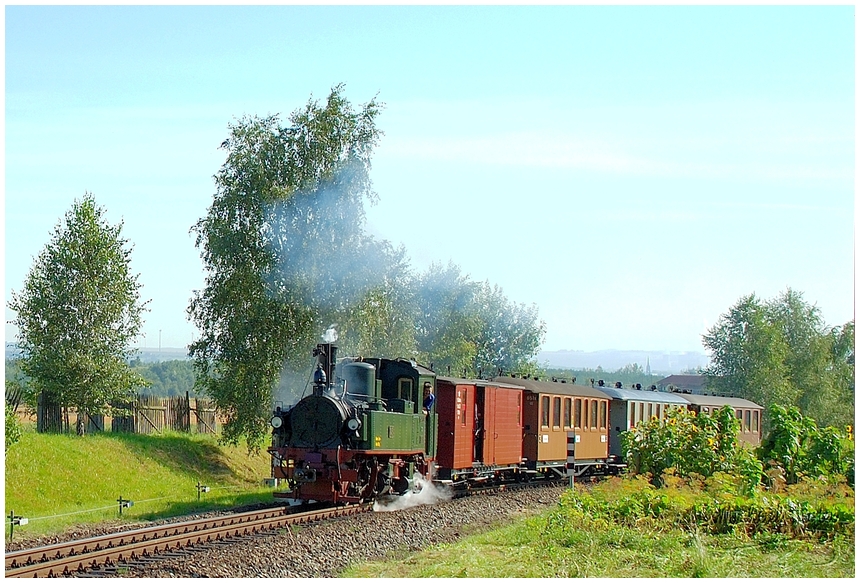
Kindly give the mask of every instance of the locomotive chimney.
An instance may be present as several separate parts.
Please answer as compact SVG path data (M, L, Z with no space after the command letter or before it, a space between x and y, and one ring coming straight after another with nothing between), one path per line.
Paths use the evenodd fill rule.
M314 395L321 395L329 388L330 384L334 378L335 371L337 347L332 343L321 343L313 350L313 355L317 357L317 369L314 374Z

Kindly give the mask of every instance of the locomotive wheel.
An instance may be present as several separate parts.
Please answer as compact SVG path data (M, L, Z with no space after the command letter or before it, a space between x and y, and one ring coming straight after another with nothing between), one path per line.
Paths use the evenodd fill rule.
M403 477L392 478L391 487L393 491L399 495L404 494L409 488L409 482L407 478Z

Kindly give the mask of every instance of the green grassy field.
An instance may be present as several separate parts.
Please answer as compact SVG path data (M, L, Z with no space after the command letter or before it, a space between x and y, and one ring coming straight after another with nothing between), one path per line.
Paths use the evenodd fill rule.
M61 531L73 525L119 519L119 497L135 502L123 511L122 519L126 521L146 520L272 499L272 489L264 486L262 480L270 475L268 454L249 456L246 447L221 447L214 436L176 433L158 436L137 435L107 432L88 436L37 434L31 428L25 430L20 441L8 450L5 457L5 537L9 539L9 512L29 518L28 524L14 528L15 539ZM212 488L198 499L197 482Z

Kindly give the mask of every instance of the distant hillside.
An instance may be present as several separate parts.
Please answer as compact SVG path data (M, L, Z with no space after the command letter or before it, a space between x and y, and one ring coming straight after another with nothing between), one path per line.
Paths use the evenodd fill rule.
M560 350L558 351L540 351L537 358L539 364L551 367L584 369L586 368L595 369L599 366L603 369L609 371L617 370L629 364L639 364L644 370L649 362L652 373L671 374L706 367L710 361L705 354L697 352L681 352L618 350L604 350L591 352L572 350Z

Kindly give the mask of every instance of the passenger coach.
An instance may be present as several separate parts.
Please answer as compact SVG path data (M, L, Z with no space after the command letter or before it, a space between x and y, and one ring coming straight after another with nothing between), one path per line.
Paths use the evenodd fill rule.
M577 476L605 472L609 466L608 410L609 398L595 388L563 382L552 382L510 377L496 377L497 381L522 387L525 391L523 405L523 454L530 472L562 477L566 474L568 432L575 432L575 472Z

